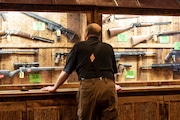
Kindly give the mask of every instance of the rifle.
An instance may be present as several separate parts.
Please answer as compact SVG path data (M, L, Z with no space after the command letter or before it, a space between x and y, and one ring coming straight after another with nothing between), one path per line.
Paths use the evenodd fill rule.
M61 57L61 61L64 62L64 56L67 56L69 54L67 53L63 53L57 52L55 56L55 64L58 64Z
M166 31L161 33L155 34L143 35L135 36L131 37L131 42L132 46L134 46L142 42L150 40L153 38L156 42L157 41L157 37L162 36L168 36L173 35L180 34L180 31Z
M47 24L49 30L54 32L55 31L56 32L56 36L57 40L60 40L60 37L61 33L66 35L69 39L70 41L75 37L76 33L75 32L64 27L60 24L59 24L47 19L33 13L29 12L24 12L22 13L30 17L34 18Z
M137 18L140 16L135 15L137 16L131 15L124 15L126 16L119 15L121 16L117 15L113 15L111 14L109 15L104 16L106 15L104 15L102 19L102 23L106 23L111 22L116 20L125 19Z
M21 67L39 67L39 62L28 63L26 62L24 63L13 63L14 69L19 69Z
M13 35L18 36L29 39L38 40L44 42L52 43L55 41L53 40L52 40L44 38L30 34L17 30L11 30L7 29L9 30L0 31L0 36L8 35L6 36L11 35Z
M165 63L166 63L170 62L170 58L172 58L173 63L175 63L179 62L180 64L180 50L172 50L170 53L169 52L165 58Z
M148 68L165 68L163 67L167 68L171 68L173 71L177 72L180 72L180 63L163 63L161 64L153 64L150 66L144 66L140 67L143 69Z
M156 53L155 52L151 52L139 51L122 51L120 52L116 52L114 53L115 57L116 62L117 61L120 60L121 56L146 56L153 55L153 57Z
M58 70L62 70L63 68L63 66L59 66L61 67L20 67L20 68L13 71L7 70L0 70L0 74L1 78L6 77L10 77L11 79L14 75L20 73L21 72L25 73L23 72L30 73L34 72L47 71Z
M12 53L17 54L23 53L23 54L27 53L26 54L28 53L29 54L33 53L34 54L38 52L38 50L14 50L16 51L10 50L6 51L4 50L0 50L0 55L3 54L14 54Z
M137 23L133 23L125 27L121 28L112 28L108 29L108 35L111 37L115 36L120 33L127 31L136 27L148 27L156 25L164 25L171 24L171 22L152 22L154 23L150 22L139 22Z

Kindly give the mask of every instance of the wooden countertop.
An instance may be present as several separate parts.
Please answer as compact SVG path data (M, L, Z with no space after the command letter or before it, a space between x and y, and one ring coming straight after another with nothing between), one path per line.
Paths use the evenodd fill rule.
M78 90L78 88L60 88L55 92L42 91L39 89L34 89L25 91L19 90L1 90L0 93L0 97L10 97L27 96L36 96L53 95L59 95L72 94L76 94L76 93ZM123 87L121 88L123 89L118 91L119 94L136 93L153 92L153 93L158 92L164 92L165 95L166 93L167 92L172 91L176 91L180 93L180 85L165 85L161 86L143 86L139 87L141 86L133 87Z
M165 91L176 90L180 90L180 85L164 85L162 86L144 86L130 87L123 87L121 91L118 92L140 92L155 91Z
M63 89L59 89L55 92L53 92L43 91L39 89L25 90L27 91L19 90L4 90L0 91L0 97L9 97L13 96L11 97L15 96L13 97L18 96L38 96L49 95L64 94L75 94L77 92L78 88L61 88Z

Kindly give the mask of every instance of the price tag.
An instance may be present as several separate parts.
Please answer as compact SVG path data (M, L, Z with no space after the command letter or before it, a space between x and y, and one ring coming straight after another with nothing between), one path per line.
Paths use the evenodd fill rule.
M165 44L169 43L169 36L160 36L160 43Z
M56 31L57 36L61 36L61 31L59 30Z
M19 77L20 78L24 78L24 71L23 73L22 68L20 68Z
M127 34L118 34L117 37L117 42L127 42L128 41L128 37Z
M24 78L24 72L20 71L19 76L19 78Z
M174 45L174 50L180 50L180 42L175 42Z
M34 22L33 25L33 30L45 30L45 23L43 22Z
M30 82L33 83L40 83L42 81L41 78L41 74L30 74L29 77Z
M125 76L125 78L135 78L135 71L131 70L127 70Z

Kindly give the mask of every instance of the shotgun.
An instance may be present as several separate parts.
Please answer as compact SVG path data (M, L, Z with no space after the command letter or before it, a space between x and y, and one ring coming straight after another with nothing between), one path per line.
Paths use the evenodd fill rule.
M52 43L55 41L53 40L52 40L44 38L30 34L17 30L12 30L6 29L8 30L0 31L0 36L2 36L7 35L5 36L12 35L19 36L24 38L36 40L44 42Z
M150 22L139 22L137 23L133 23L129 25L122 28L112 28L108 29L108 33L109 37L111 37L115 36L120 33L127 31L136 27L148 27L156 25L164 25L171 24L171 22L152 22L154 23Z

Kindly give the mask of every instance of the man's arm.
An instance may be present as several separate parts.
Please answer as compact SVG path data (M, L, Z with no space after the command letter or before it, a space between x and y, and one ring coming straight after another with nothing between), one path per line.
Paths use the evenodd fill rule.
M49 86L41 88L41 90L45 91L54 92L64 83L69 76L71 74L66 73L68 72L62 71L59 76L55 84L53 85L55 86Z

